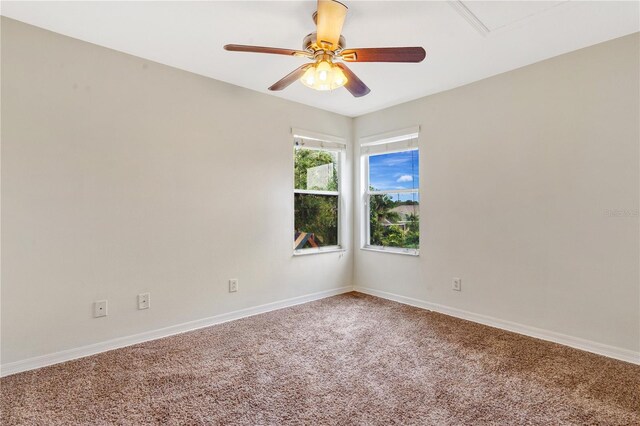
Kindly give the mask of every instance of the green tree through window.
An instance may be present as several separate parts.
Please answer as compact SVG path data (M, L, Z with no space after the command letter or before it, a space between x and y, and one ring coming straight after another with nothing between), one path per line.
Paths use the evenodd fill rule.
M411 201L394 201L390 195L386 194L376 194L370 196L369 200L370 240L369 244L373 246L395 247L417 249L419 248L419 224L418 203ZM401 206L414 206L413 210L417 213L410 213L403 216L397 209ZM370 187L370 191L376 191L376 188Z
M339 207L338 152L298 147L294 147L294 182L295 186L294 201L295 218L294 249L302 249L338 245L338 229Z

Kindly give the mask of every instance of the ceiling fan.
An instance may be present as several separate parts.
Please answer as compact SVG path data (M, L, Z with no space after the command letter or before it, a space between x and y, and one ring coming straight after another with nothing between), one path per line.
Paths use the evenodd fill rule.
M304 85L317 90L332 90L343 86L355 97L362 97L371 91L344 63L335 61L340 60L346 62L396 62L417 63L422 61L427 54L422 47L398 47L345 49L345 39L341 34L342 29L347 12L347 6L335 0L318 0L317 11L312 15L318 30L306 36L303 41L303 50L297 50L269 47L229 44L224 46L225 50L232 51L274 54L303 57L313 60L313 62L302 65L271 86L269 90L276 91L283 90L299 78Z

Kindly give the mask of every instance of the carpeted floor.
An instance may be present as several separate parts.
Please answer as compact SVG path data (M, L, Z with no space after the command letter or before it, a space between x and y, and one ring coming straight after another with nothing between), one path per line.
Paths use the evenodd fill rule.
M24 424L43 425L137 425L141 424L202 425L485 425L640 424L640 367L573 349L357 293L351 293L150 342L0 379L2 425Z

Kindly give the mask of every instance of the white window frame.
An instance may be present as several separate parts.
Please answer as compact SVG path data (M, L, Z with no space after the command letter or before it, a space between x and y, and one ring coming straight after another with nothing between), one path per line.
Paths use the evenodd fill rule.
M338 191L314 190L306 190L296 189L294 180L292 178L293 192L292 203L293 211L295 211L295 194L329 195L337 197L338 212L337 237L338 244L336 245L313 248L297 249L294 248L293 253L294 256L346 251L343 246L342 239L342 218L344 217L343 196L343 173L346 154L346 142L343 138L294 128L292 128L293 143L293 147L299 146L304 149L328 151L337 153L337 157L336 166L338 170ZM292 235L291 242L295 241L295 213L292 217ZM295 157L293 155L291 171L295 170Z
M363 225L361 229L362 240L361 249L364 250L409 255L414 256L419 256L419 249L370 245L370 196L375 195L410 193L417 193L420 200L420 182L417 189L402 189L371 191L369 189L369 160L370 156L384 154L416 150L420 153L419 144L419 127L412 127L412 128L361 138L360 143L361 168L362 172L361 180L362 184L362 213L361 217Z

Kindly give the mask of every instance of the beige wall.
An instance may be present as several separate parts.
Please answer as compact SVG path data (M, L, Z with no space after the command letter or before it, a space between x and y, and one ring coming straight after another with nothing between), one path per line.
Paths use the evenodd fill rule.
M421 248L419 258L356 250L354 279L357 285L638 352L640 348L639 203L639 37L636 33L445 92L357 118L354 132L358 138L417 125L421 125ZM451 277L462 277L462 292L451 291ZM358 206L354 239L358 245L362 226ZM624 210L625 217L609 217L607 210ZM359 205L361 187L357 189L355 199Z
M2 364L169 326L261 304L354 284L635 351L640 350L639 217L609 217L606 210L638 211L639 205L639 36L635 34L353 120L174 69L2 18ZM359 251L292 257L290 236L293 218L290 126L346 137L362 137L416 125L421 125L421 257ZM352 230L358 247L362 222L347 201L342 233L349 248ZM92 301L109 299L109 317L92 319ZM345 183L347 200L351 195L351 158L359 177L359 156L349 153ZM152 293L152 309L136 311L135 295L147 291ZM240 278L240 292L227 293L227 278ZM463 292L450 290L452 276L463 277ZM353 196L359 211L359 187Z
M351 119L174 69L2 18L2 364L297 296L351 285L352 263L351 252L292 257L293 194L291 126L349 138ZM92 301L109 299L109 317L92 319ZM152 309L137 311L136 294L151 291ZM239 277L240 292L228 294L227 279ZM345 187L351 188L349 160L347 164ZM344 232L346 245L350 244L349 232Z

